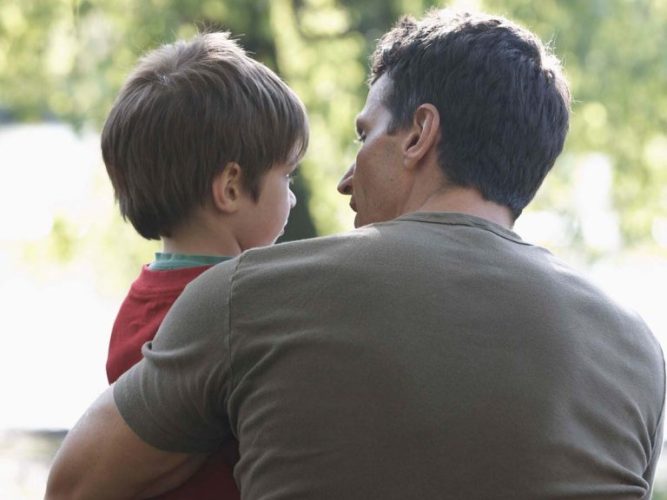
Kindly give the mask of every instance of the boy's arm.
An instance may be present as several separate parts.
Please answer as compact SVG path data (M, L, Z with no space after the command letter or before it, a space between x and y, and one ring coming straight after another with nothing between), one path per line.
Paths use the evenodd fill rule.
M134 433L121 416L114 400L111 386L96 400L66 437L54 461L47 484L46 500L69 499L134 499L151 497L174 488L191 476L205 461L207 454L191 454L162 451L146 443Z

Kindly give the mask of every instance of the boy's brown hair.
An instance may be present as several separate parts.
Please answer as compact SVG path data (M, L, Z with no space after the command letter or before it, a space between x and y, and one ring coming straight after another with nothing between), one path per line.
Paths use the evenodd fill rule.
M261 176L276 163L296 163L306 151L309 133L306 113L302 103L290 88L270 69L248 57L228 33L208 33L160 47L142 58L122 88L105 123L101 141L103 157L122 214L144 238L153 239L167 236L191 214L192 210L210 201L212 179L230 162L235 162L242 168L244 188L257 200Z

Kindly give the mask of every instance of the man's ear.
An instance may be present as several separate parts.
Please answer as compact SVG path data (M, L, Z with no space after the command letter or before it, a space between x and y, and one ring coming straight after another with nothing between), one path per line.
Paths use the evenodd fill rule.
M242 171L240 166L235 162L229 162L221 172L217 173L213 179L211 190L213 204L216 209L226 213L232 213L237 211L239 207L239 202L244 192L244 188L242 184Z
M428 153L436 148L439 140L440 132L440 118L438 110L434 105L427 103L419 106L414 113L412 123L408 130L408 134L403 142L403 148L404 164L407 168L418 164Z

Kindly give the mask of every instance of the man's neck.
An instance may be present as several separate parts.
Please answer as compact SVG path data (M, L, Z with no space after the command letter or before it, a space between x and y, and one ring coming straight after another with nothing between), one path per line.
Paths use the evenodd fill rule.
M508 229L512 228L514 223L514 219L510 210L508 207L484 199L477 189L449 185L431 194L419 207L411 211L452 212L456 212L471 215L485 219Z

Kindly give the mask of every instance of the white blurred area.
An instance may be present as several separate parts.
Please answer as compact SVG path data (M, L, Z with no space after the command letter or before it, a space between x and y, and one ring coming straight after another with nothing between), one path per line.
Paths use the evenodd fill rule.
M93 133L77 134L67 126L58 124L0 126L0 212L2 219L0 234L0 302L2 306L2 336L4 347L0 352L0 393L2 397L0 416L0 492L10 492L10 498L41 498L50 458L35 460L20 438L12 437L13 430L49 430L70 428L96 396L106 387L105 364L109 333L124 291L102 292L97 271L85 254L65 264L33 265L25 252L37 252L46 242L58 218L70 220L82 242L116 210L101 161L98 135ZM659 291L667 281L667 260L662 256L667 245L667 220L656 222L654 229L655 251L624 252L616 218L611 201L612 167L605 155L593 154L577 159L571 203L576 212L581 236L588 247L596 250L601 257L591 264L558 251L568 248L573 238L570 223L558 214L547 211L528 211L519 219L515 229L524 239L551 249L596 282L611 295L640 313L663 344L667 346L667 309ZM659 481L663 482L667 472L660 471Z
M0 186L0 213L4 214L0 242L35 240L49 236L55 213L62 212L74 216L79 215L91 192L94 171L100 159L97 135L89 133L79 136L67 126L55 123L51 124L19 125L0 128L0 150L3 182Z
M120 299L100 296L96 288L96 278L87 262L32 266L24 260L26 248L44 245L57 216L77 221L76 227L83 237L102 210L113 210L113 199L97 200L92 186L102 167L98 136L90 133L77 134L67 126L55 124L13 126L0 128L0 213L3 219L0 234L0 299L2 311L4 349L0 350L0 392L3 396L3 409L0 413L0 429L54 429L71 427L86 407L106 386L104 366L109 331Z

